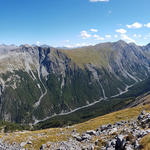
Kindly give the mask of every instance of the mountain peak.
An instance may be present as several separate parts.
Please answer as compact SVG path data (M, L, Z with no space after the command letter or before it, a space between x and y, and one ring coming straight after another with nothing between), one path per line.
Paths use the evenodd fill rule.
M125 41L121 40L120 40L115 43L123 44L127 44Z
M122 40L118 40L120 41L114 42L114 46L117 47L123 47L127 45L128 44L124 41Z

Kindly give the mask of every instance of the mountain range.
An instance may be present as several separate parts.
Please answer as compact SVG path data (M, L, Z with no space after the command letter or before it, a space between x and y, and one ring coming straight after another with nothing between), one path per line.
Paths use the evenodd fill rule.
M109 99L118 97L127 92L135 85L141 83L150 78L150 44L143 46L139 46L133 43L128 43L121 41L111 43L111 42L78 48L69 49L61 48L55 48L47 46L25 45L18 46L12 45L9 46L5 45L0 45L0 120L9 121L17 123L36 123L58 115L68 114L82 108L90 106L102 101L108 101Z

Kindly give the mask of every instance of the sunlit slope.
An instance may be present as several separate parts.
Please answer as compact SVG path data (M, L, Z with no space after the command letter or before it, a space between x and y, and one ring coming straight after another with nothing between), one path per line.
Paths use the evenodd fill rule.
M62 52L63 52L76 64L82 68L84 68L84 66L88 64L92 64L98 67L103 67L107 68L109 63L109 60L111 52L111 48L109 44L105 45L105 47L99 46L100 45L92 46L84 47L75 49L67 50L62 50Z

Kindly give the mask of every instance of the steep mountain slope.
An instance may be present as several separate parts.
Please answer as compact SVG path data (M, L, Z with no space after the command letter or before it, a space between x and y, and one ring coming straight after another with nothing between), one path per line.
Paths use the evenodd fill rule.
M113 97L116 97L128 91L128 88L141 81L147 79L150 75L150 57L149 45L144 47L140 47L134 44L128 44L123 41L119 41L114 43L107 43L86 47L68 50L58 49L50 47L43 47L24 45L9 50L0 56L0 97L0 119L7 121L11 121L21 123L37 122L57 114L64 114L91 104L99 101L106 100Z

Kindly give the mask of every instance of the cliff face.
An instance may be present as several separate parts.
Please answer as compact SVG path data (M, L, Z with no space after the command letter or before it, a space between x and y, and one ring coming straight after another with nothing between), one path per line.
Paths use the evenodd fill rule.
M140 47L134 44L128 44L122 41L117 41L119 42L102 44L86 47L68 50L57 49L49 47L41 47L24 45L10 49L1 54L0 59L0 119L10 121L21 123L26 122L28 123L44 119L53 115L62 113L66 113L78 108L88 105L96 101L105 100L108 98L117 96L127 91L130 86L149 77L150 73L150 62L149 55L150 57L149 45L144 47Z

